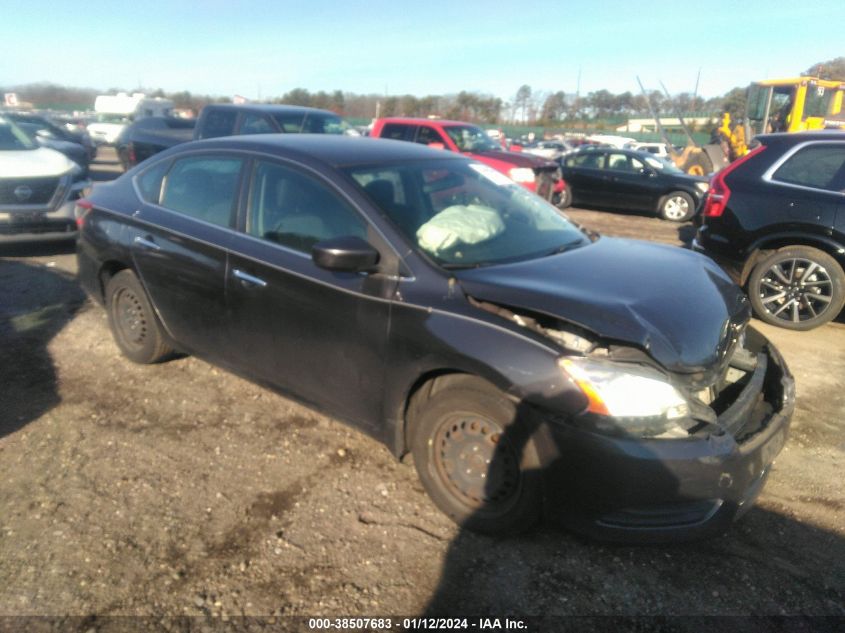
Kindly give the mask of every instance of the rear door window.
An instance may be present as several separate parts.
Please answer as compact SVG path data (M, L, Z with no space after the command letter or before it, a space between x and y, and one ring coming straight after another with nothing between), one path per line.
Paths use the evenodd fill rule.
M200 131L199 138L212 138L232 135L234 131L237 114L236 110L218 110L216 109L209 112L203 119Z
M142 198L146 201L154 204L158 204L163 179L170 165L170 161L164 160L155 164L136 177L135 181Z
M617 171L628 172L633 171L629 158L626 154L618 153L609 153L607 161L607 169Z
M845 142L835 144L817 144L806 147L798 151L786 160L772 175L772 179L780 182L831 191L841 191L843 187L843 172L845 172Z
M601 152L588 151L571 157L566 159L567 166L589 169L603 169L604 165L604 160L605 154Z
M238 190L239 178L243 162L240 158L219 156L196 156L176 160L168 174L162 191L161 206L166 208L219 226L228 227L232 226L232 219Z
M416 126L394 123L388 123L383 126L380 136L380 138L399 140L413 140L413 133Z

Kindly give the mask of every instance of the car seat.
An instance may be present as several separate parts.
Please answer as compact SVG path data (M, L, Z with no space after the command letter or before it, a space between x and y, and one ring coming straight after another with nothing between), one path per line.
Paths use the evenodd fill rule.
M413 207L395 202L395 189L393 183L385 179L375 179L363 187L365 191L388 217L408 236L414 236L423 220L418 212Z

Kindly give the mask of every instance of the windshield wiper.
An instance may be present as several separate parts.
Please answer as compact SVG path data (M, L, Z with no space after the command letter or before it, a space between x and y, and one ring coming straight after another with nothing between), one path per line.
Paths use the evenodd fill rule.
M564 243L545 253L541 256L549 256L561 253L575 246L579 246L584 243L584 239L579 237L577 239Z
M459 270L477 268L479 267L491 265L491 262L476 262L472 263L463 264L453 263L448 263L440 264L443 269L450 270Z

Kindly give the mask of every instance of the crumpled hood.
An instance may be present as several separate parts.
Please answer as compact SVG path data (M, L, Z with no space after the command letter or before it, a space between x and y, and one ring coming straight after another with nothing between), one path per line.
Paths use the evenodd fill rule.
M707 257L675 247L632 240L602 237L595 242L552 256L511 264L456 271L455 275L466 293L476 299L559 318L582 327L602 337L635 345L644 349L666 369L683 374L711 370L723 359L730 325L745 324L750 317L750 306L742 291Z
M468 152L464 155L471 157L487 158L512 164L517 167L542 168L547 168L556 169L558 166L555 162L535 155L527 154L520 152L514 152L502 150L484 150L486 151Z
M9 178L50 177L64 175L74 168L75 163L59 152L50 148L40 147L32 150L12 150L0 151L0 177Z

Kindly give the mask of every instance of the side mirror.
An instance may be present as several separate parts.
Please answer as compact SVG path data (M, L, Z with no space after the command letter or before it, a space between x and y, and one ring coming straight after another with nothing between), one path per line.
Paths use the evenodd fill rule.
M640 173L645 177L654 177L657 175L655 171L649 168L645 167L640 169Z
M379 252L365 240L356 236L343 236L319 242L312 247L312 259L316 265L327 270L342 272L366 272L374 269L380 258Z
M428 148L443 150L445 149L445 144L440 142L432 142L428 143Z

